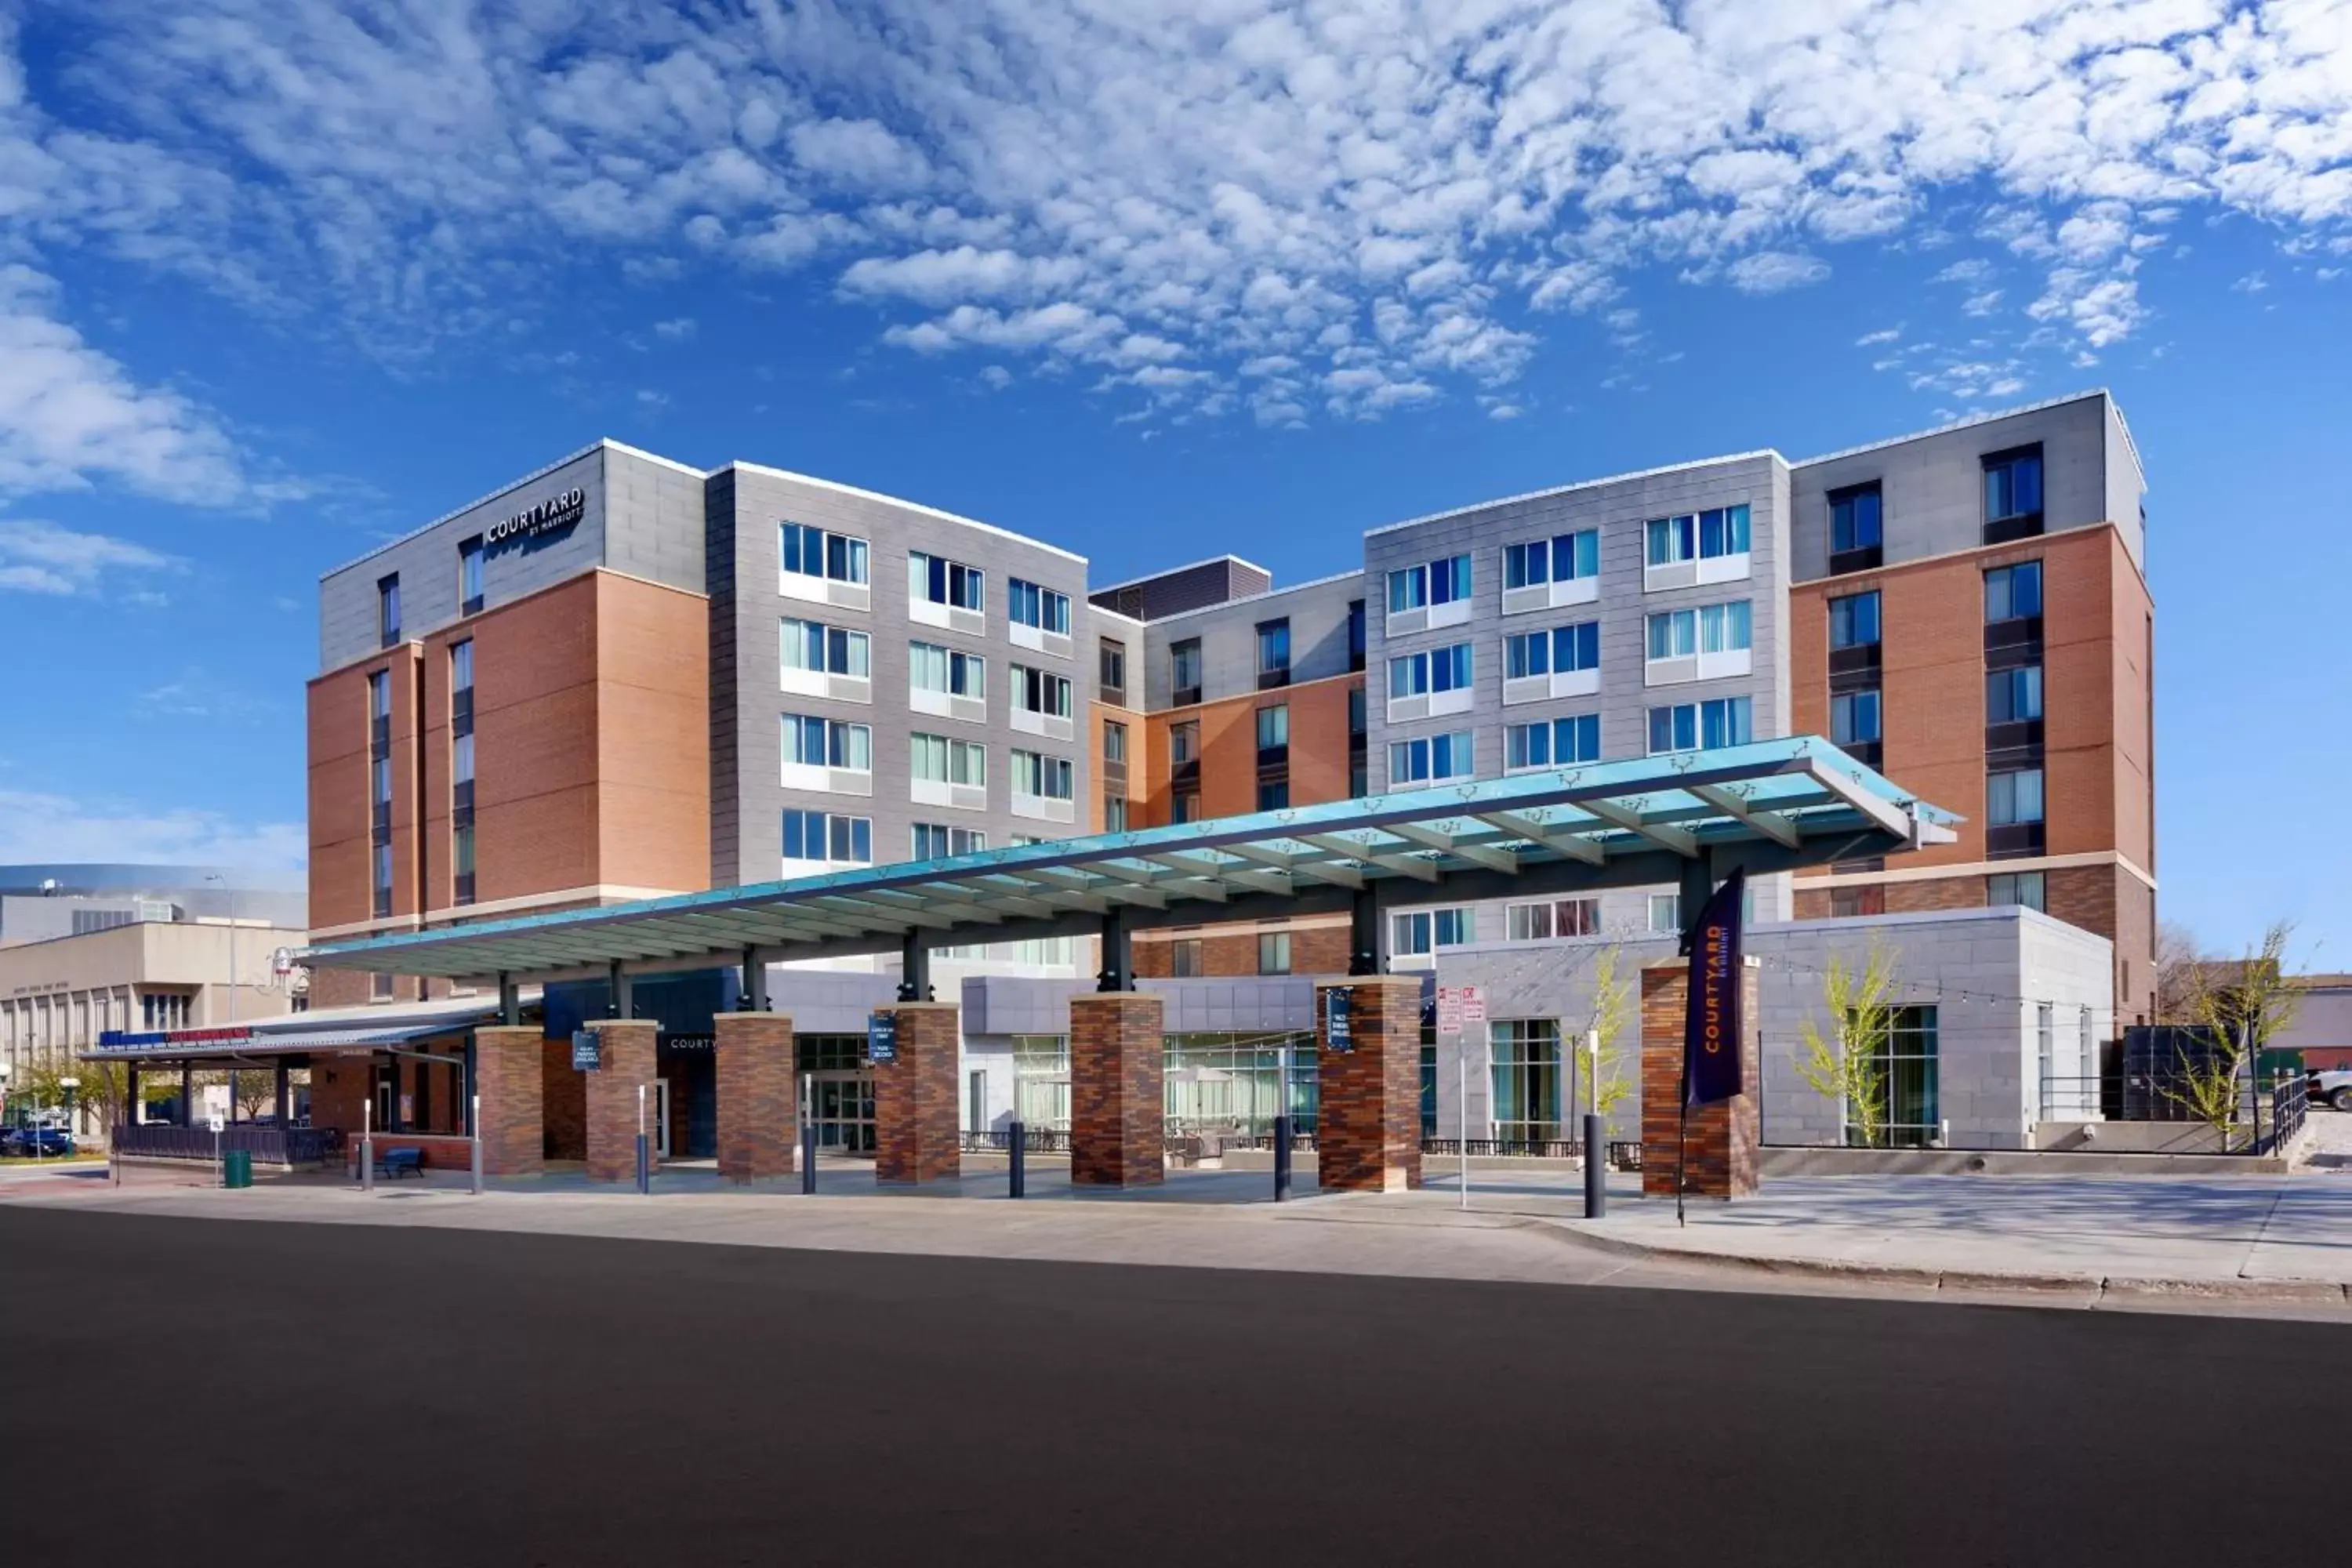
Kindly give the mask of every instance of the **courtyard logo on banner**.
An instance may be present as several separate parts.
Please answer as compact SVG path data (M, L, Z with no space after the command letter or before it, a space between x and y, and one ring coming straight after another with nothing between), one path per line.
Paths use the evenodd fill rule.
M574 489L488 526L483 533L484 550L489 552L568 529L578 523L584 514L585 497L583 489Z
M1742 918L1745 872L1738 869L1706 900L1692 931L1685 1040L1685 1105L1698 1105L1730 1100L1745 1090L1743 1052Z

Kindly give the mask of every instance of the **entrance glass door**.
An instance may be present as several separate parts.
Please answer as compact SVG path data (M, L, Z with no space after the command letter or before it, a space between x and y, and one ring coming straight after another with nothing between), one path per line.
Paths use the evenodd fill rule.
M873 1082L870 1073L857 1070L833 1069L812 1073L806 1113L815 1129L819 1150L840 1153L867 1154L876 1150Z
M670 1082L667 1077L656 1079L656 1104L654 1109L653 1144L656 1157L666 1160L671 1157L671 1112Z

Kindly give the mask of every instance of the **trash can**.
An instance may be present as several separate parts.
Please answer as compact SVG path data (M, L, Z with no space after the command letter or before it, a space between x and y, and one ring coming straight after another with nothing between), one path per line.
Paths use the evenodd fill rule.
M223 1186L231 1189L247 1189L252 1186L252 1155L248 1150L231 1150L224 1152L223 1159L224 1173Z

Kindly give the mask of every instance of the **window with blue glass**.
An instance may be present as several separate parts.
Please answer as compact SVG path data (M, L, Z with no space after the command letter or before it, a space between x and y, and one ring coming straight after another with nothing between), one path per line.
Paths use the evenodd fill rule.
M1750 510L1745 504L1648 521L1645 526L1645 563L1651 566L1661 566L1699 559L1710 559L1747 553L1750 548Z
M1986 621L1990 624L2042 616L2043 604L2042 562L2032 561L1990 570L1985 573Z
M1506 767L1511 769L1555 767L1598 762L1601 756L1599 715L1587 714L1507 726L1506 732Z
M459 546L461 615L471 615L483 609L484 583L484 543L481 536L477 535L462 542Z
M1987 722L1995 724L2032 721L2042 719L2042 669L2036 664L1990 672L1987 677Z
M2033 768L1990 773L1988 780L1988 820L1990 826L2000 826L2037 824L2044 820L2044 780L2042 769Z
M1881 692L1875 689L1833 694L1831 700L1831 740L1841 747L1881 742Z
M1991 455L1983 459L1985 522L1989 525L2039 517L2043 510L2042 447L2036 446Z
M1390 748L1390 783L1391 786L1429 784L1472 777L1475 773L1473 734L1469 731L1459 731L1392 742Z
M1829 498L1831 530L1831 551L1837 554L1880 546L1883 542L1883 504L1880 486L1874 484L1832 492Z
M859 771L871 771L871 727L818 717L789 714L782 716L782 761L789 764L817 765Z
M780 563L783 572L849 584L866 584L868 579L868 544L866 540L835 533L788 521L780 524Z
M1472 558L1465 552L1423 564L1391 571L1389 574L1389 612L1399 613L1467 599L1472 592Z
M1506 638L1507 676L1511 679L1595 669L1600 663L1599 622L1589 621L1551 629L1511 636Z
M1709 749L1746 744L1752 741L1752 701L1748 696L1654 708L1649 710L1649 750L1652 754L1704 748Z
M1874 645L1881 641L1880 593L1874 590L1867 593L1830 599L1829 605L1831 647L1841 648Z
M1597 576L1599 570L1599 531L1585 530L1505 546L1504 556L1504 588L1513 589Z
M1010 578L1008 582L1008 612L1012 621L1045 631L1068 636L1070 627L1068 596L1060 593L1018 578Z
M1698 653L1717 653L1750 649L1752 643L1752 614L1749 601L1741 601L1654 614L1647 618L1648 658L1657 659L1689 657Z
M985 850L988 845L984 830L940 824L917 822L911 826L911 847L913 858L920 860L950 858Z
M1425 955L1439 948L1465 945L1472 940L1475 928L1469 908L1452 908L1431 910L1400 912L1392 916L1391 953L1403 955Z
M1390 697L1407 697L1469 688L1472 682L1472 645L1463 642L1430 651L1397 657L1390 661Z
M872 825L870 817L788 808L782 813L782 857L787 859L860 865L872 864Z
M952 607L977 611L982 609L985 574L982 569L920 552L908 552L908 585L910 597Z

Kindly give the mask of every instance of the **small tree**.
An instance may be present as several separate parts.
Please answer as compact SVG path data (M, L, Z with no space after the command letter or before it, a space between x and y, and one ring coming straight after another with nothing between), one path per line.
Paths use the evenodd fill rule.
M1586 1035L1598 1039L1598 1052L1586 1052L1589 1109L1605 1120L1633 1094L1633 1086L1625 1075L1623 1055L1618 1044L1633 1016L1634 983L1626 971L1622 944L1612 944L1596 955L1592 973L1591 1005L1585 1034L1568 1044L1571 1049L1584 1051Z
M2252 1097L2259 1092L2260 1055L2295 1021L2304 995L2286 973L2284 960L2293 923L2276 921L2264 931L2259 949L2232 963L2200 963L2196 968L2190 1005L2193 1017L2209 1037L2209 1048L2199 1053L2181 1047L2179 1076L2161 1089L2165 1097L2192 1119L2211 1127L2224 1152L2236 1142L2242 1111L2246 1112L2248 1142L2255 1135Z
M1817 1092L1843 1106L1847 1140L1858 1138L1864 1147L1879 1148L1887 1135L1891 1085L1890 1046L1899 1008L1894 998L1897 987L1896 961L1879 941L1873 941L1858 971L1850 967L1842 955L1832 954L1822 984L1823 1001L1832 1024L1828 1033L1810 1017L1801 1026L1802 1052L1797 1064L1801 1078Z

